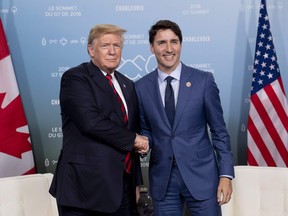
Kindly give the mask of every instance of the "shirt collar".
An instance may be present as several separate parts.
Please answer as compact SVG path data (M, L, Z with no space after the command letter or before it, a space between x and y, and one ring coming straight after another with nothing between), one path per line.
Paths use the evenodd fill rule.
M164 82L167 76L172 76L174 79L179 80L180 80L181 71L182 67L182 63L180 63L176 68L174 71L172 71L170 75L167 74L159 69L159 68L157 69L158 73L159 80L162 82L160 83Z
M112 78L112 80L116 80L115 79L114 71L111 73L110 74ZM103 70L100 69L104 76L105 76L109 73L103 71Z

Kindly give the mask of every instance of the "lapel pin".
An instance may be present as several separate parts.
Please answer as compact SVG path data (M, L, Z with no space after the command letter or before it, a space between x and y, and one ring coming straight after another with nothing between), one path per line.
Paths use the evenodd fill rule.
M186 87L191 87L191 82L186 82Z
M126 86L127 85L123 84L123 87L126 88Z

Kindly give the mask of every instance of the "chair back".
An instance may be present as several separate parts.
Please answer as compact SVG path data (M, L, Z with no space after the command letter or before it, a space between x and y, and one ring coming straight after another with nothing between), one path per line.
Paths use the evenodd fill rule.
M19 176L11 177L0 178L0 216L58 216L57 206L55 198L50 195L48 191L52 180L53 174L49 173L44 174L35 174Z

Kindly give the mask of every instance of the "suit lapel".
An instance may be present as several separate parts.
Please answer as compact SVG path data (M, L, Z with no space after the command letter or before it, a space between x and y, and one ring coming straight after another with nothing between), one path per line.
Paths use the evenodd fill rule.
M107 80L103 74L100 69L91 62L87 65L87 66L89 74L94 81L95 84L101 88L106 92L107 92L112 95L113 94L114 94L112 89L111 88L111 87L107 81Z
M179 90L177 103L175 116L173 128L174 129L176 128L178 124L184 109L188 100L189 100L189 96L191 93L193 86L191 73L189 73L188 68L183 64L182 63L182 68L180 80Z
M88 67L88 71L91 77L94 81L96 85L97 85L105 91L109 96L104 100L110 100L111 103L114 109L122 123L124 124L123 115L120 107L116 97L112 89L107 80L103 74L100 69L91 62L90 62L87 67Z
M125 99L126 105L127 105L128 113L128 119L130 115L131 116L130 114L129 116L129 112L131 114L133 111L133 102L130 97L129 99L130 91L133 90L129 88L129 83L126 83L125 79L124 79L120 76L118 71L115 71L114 74L118 82L122 92ZM129 120L128 121L129 123Z

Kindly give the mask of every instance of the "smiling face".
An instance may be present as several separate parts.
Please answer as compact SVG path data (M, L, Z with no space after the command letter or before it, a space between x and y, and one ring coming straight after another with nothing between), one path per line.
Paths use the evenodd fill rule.
M168 29L164 30L159 30L155 36L154 42L149 46L153 54L154 53L157 60L158 66L159 69L164 72L168 74L169 74L179 65L180 61L181 48L182 46L179 38L172 30Z
M100 69L109 74L113 72L119 65L121 60L122 50L123 45L121 36L119 34L109 33L98 38L94 39L92 43L88 46L88 51L91 59L94 64L100 68Z

